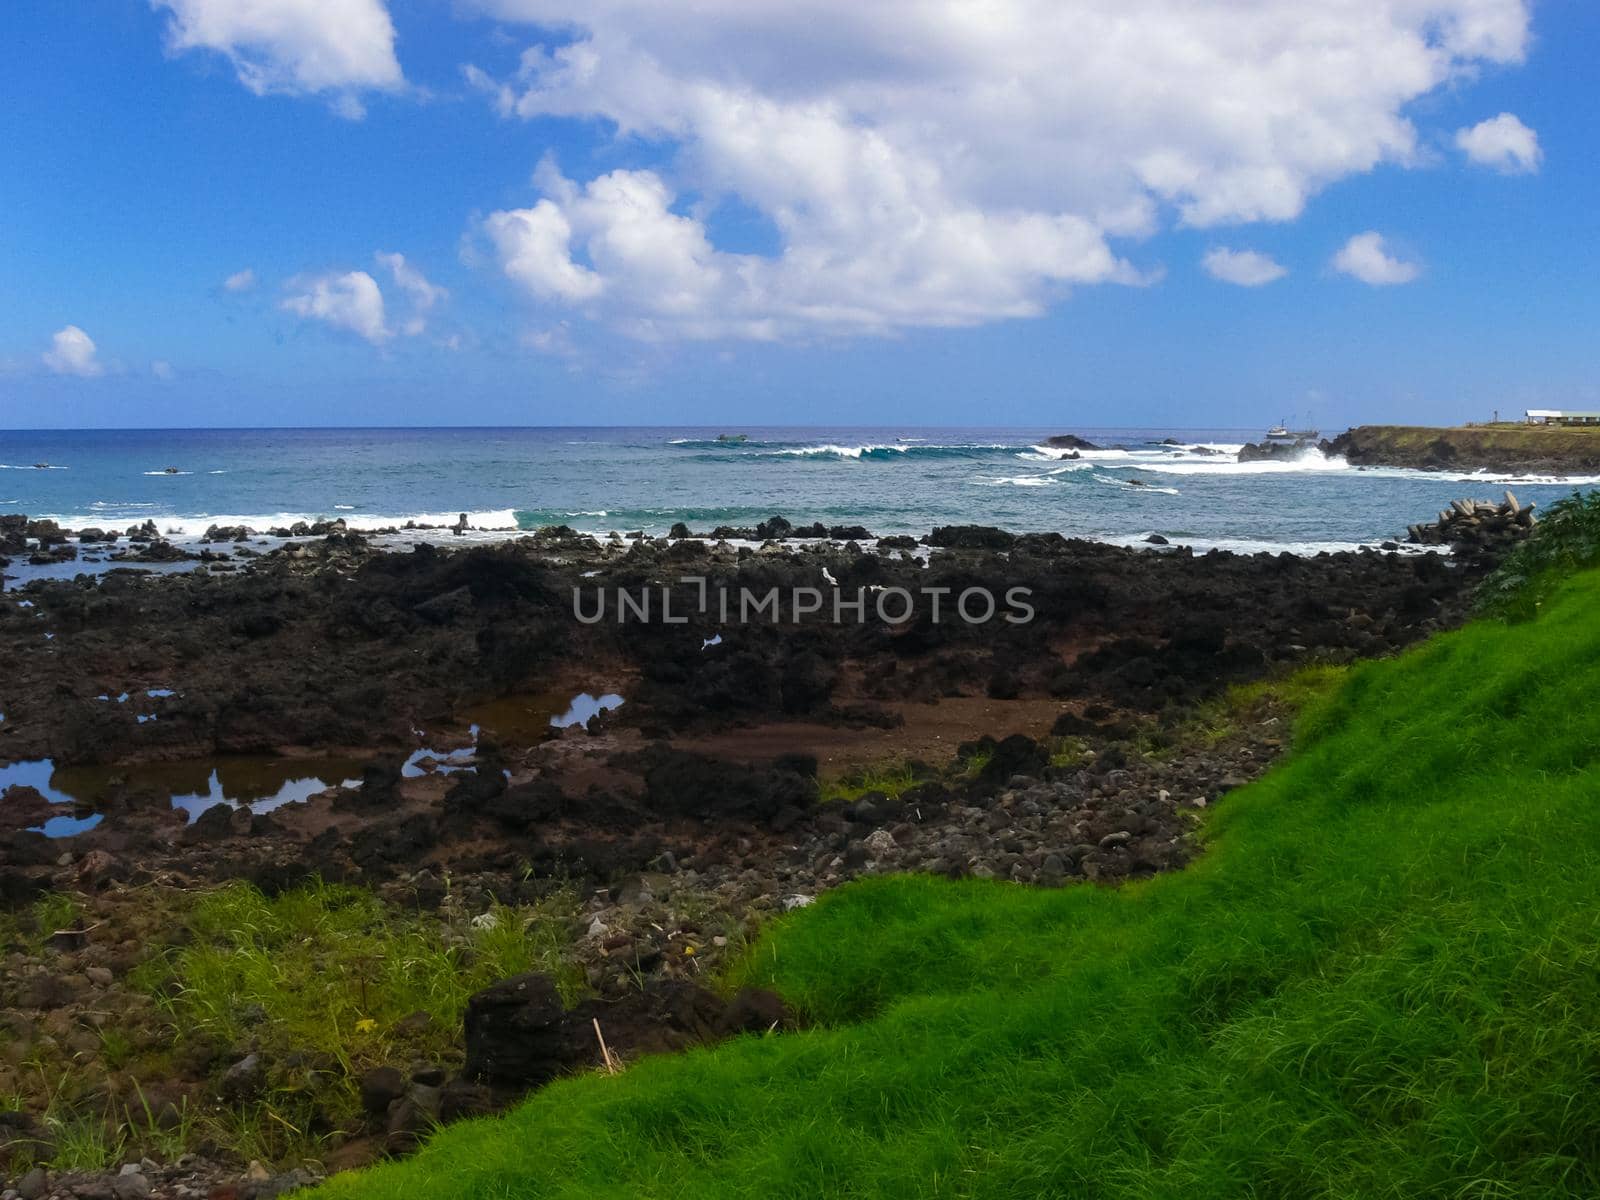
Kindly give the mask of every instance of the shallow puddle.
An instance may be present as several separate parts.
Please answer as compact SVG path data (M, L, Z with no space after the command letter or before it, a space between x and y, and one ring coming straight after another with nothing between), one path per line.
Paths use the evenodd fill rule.
M533 745L547 738L551 731L585 724L601 711L621 707L626 701L622 695L612 692L596 695L586 691L575 695L562 690L531 694L513 695L472 709L470 715L477 724L497 738L515 745Z
M469 727L473 745L449 751L442 751L426 747L420 748L412 753L403 764L401 773L403 778L418 778L428 774L449 774L476 769L477 741L481 726L475 723Z
M585 692L572 698L565 712L549 717L549 726L560 729L576 725L587 725L589 721L603 712L622 706L625 702L623 697L614 693L607 693L598 697Z
M190 823L208 809L222 805L264 813L336 786L359 786L362 761L349 758L314 758L300 759L238 756L200 762L150 764L130 767L72 767L56 769L51 759L24 761L0 768L0 792L18 783L36 788L51 803L75 808L96 807L104 803L119 782L132 791L152 791L169 795L174 808L185 810ZM52 837L68 837L94 828L103 818L97 813L86 817L56 816L36 828Z

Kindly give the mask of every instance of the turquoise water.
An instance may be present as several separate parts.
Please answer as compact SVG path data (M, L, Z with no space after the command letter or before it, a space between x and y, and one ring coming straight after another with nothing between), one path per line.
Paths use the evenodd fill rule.
M777 513L799 522L861 524L878 533L923 533L935 524L978 523L1128 542L1153 532L1200 546L1304 551L1378 541L1432 517L1454 497L1494 497L1511 485L1523 501L1547 502L1592 479L1568 481L1358 469L1314 454L1299 463L1238 464L1233 454L1257 429L753 428L617 428L374 430L35 431L0 433L0 511L52 517L67 525L120 528L149 519L177 535L194 535L213 523L265 526L337 516L366 529L412 520L449 524L464 510L475 526L528 528L560 522L585 530L665 532L671 525L749 524ZM1071 462L1039 446L1046 436L1074 432L1108 448ZM722 432L746 434L743 444L718 443Z

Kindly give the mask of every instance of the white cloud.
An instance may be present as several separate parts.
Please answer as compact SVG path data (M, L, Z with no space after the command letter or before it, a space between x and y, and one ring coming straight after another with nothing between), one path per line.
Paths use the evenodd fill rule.
M1287 275L1287 269L1268 256L1255 251L1237 251L1222 247L1213 247L1203 256L1202 265L1208 274L1221 281L1245 287L1257 287L1274 282Z
M497 212L486 219L485 228L494 244L505 274L540 298L575 301L592 299L600 294L604 285L596 273L571 260L572 226L561 208L547 198L528 209Z
M402 330L408 336L418 335L425 331L427 316L434 306L448 297L448 290L431 283L418 269L408 263L402 254L380 252L375 257L378 264L389 271L396 285L410 300L412 311Z
M224 290L231 293L243 293L254 289L257 284L257 277L255 271L251 268L247 268L230 275L223 283Z
M52 336L52 348L42 355L42 361L51 371L61 374L85 377L95 377L103 374L106 368L98 359L96 345L90 336L82 329L74 325L67 325Z
M1506 174L1533 173L1538 171L1543 157L1536 132L1511 113L1503 112L1497 116L1457 132L1455 143L1473 162L1494 168Z
M778 336L967 324L1040 312L1073 284L1141 280L1107 240L1153 234L1170 218L1192 227L1295 218L1319 188L1382 164L1413 165L1423 157L1406 106L1439 86L1468 79L1482 64L1520 61L1528 34L1526 0L1253 0L1199 5L1190 0L989 0L980 6L896 0L753 4L746 0L700 0L691 21L675 6L643 0L473 0L492 15L563 32L558 44L533 46L509 81L468 70L504 115L607 120L623 136L677 148L668 170L625 170L574 182L547 168L529 206L491 214L484 226L505 273L543 303L576 308L647 336ZM714 210L729 198L765 217L780 248L772 257L729 253L713 244Z
M380 344L393 337L386 320L384 299L380 288L372 276L362 271L351 271L342 274L334 273L297 281L291 285L296 291L282 301L283 308L302 317L321 321L336 329L352 333L374 344Z
M1335 270L1373 286L1382 286L1404 284L1414 281L1421 273L1421 265L1395 258L1389 254L1383 236L1373 230L1352 237L1334 257L1332 264Z
M356 119L365 112L355 93L365 90L396 90L405 82L394 52L395 30L383 0L151 0L153 7L170 11L166 40L173 53L206 48L228 57L241 83L256 95L332 93L335 112Z
M157 379L165 382L173 380L176 376L176 372L170 363L164 360L154 360L150 365L151 374Z
M384 343L398 334L415 337L426 331L428 313L450 295L445 288L433 284L400 253L380 252L375 255L375 262L389 273L409 305L409 314L397 330L390 324L384 294L378 282L366 271L333 272L290 281L291 293L282 302L281 307L300 316L320 320L334 328L352 333L376 345Z

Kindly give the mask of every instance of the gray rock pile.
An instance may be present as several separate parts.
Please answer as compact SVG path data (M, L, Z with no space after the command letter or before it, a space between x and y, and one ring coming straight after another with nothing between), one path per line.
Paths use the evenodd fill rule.
M1408 543L1422 545L1449 545L1460 551L1502 550L1530 535L1534 527L1534 504L1522 505L1511 491L1507 490L1501 503L1477 500L1454 500L1449 508L1441 511L1436 522L1425 524L1413 524L1408 527Z

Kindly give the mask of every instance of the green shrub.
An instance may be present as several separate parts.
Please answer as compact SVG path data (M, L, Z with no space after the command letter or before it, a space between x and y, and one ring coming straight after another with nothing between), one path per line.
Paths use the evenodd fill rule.
M1579 570L1600 566L1600 491L1574 491L1572 496L1554 502L1539 520L1532 535L1519 544L1481 586L1478 595L1479 608L1488 614L1512 620L1530 620L1561 580Z

